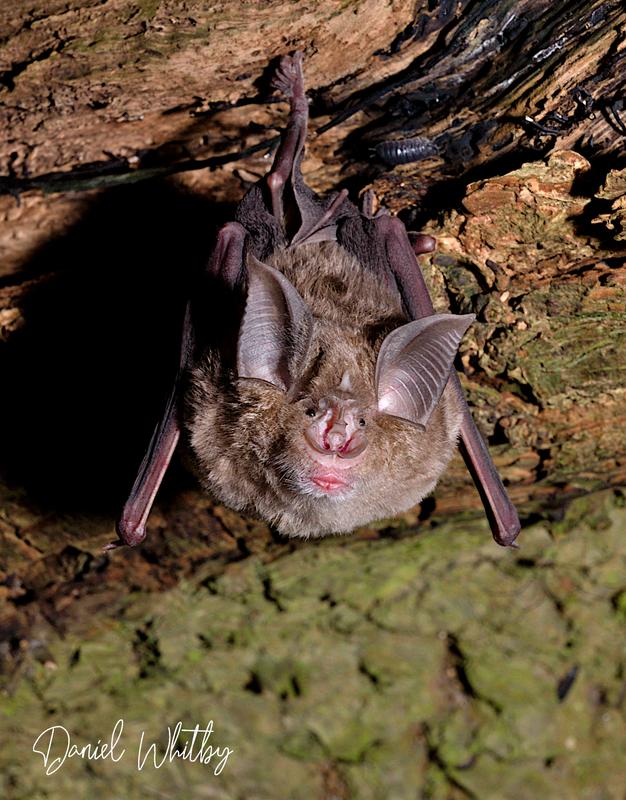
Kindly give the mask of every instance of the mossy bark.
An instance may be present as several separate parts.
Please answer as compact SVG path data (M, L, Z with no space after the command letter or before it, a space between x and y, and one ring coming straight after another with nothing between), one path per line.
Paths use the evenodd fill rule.
M303 545L271 561L253 554L218 571L207 560L193 578L162 594L141 589L117 602L114 612L86 603L63 636L55 629L56 616L39 623L28 646L19 647L19 668L7 685L0 712L4 739L0 754L3 798L114 797L173 797L345 799L476 798L487 800L557 800L563 797L622 798L625 682L626 563L624 494L609 491L574 500L563 520L527 526L521 552L496 548L489 540L486 523L448 523L408 538L326 540ZM167 749L167 728L204 726L213 719L212 746L234 750L217 776L217 756L207 765L177 761L136 769L140 739L160 742L159 762ZM54 775L45 776L42 757L30 751L37 736L49 726L63 725L77 745L109 739L117 719L125 721L116 763L69 758ZM50 759L64 751L56 741ZM182 734L180 750L191 736Z

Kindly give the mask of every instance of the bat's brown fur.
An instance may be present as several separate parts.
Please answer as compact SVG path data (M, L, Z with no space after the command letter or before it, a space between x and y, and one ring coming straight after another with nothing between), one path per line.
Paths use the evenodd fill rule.
M337 243L325 242L277 252L267 261L289 279L314 314L314 336L300 396L291 402L281 389L258 380L242 379L223 367L217 350L207 352L192 371L186 406L186 426L198 474L205 488L220 501L236 509L272 522L279 532L294 536L315 536L350 531L360 525L404 511L419 502L433 488L454 452L462 414L448 385L423 432L410 423L378 412L374 380L377 353L386 334L405 322L397 290L385 286ZM355 484L345 496L318 496L308 491L306 478L311 461L302 444L307 408L338 388L346 372L350 375L351 395L364 411L368 443L365 458L353 469Z

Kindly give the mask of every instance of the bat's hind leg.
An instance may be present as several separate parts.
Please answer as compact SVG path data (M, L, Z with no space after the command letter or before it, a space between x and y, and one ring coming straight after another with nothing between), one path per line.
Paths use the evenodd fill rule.
M282 56L272 84L290 99L290 113L287 126L276 154L272 168L266 178L272 214L282 227L292 248L302 244L336 239L336 217L349 192L345 189L322 201L305 185L300 168L307 132L308 118L308 102L305 92L302 66L303 52L297 52L290 56Z
M305 92L302 66L303 56L302 52L297 52L291 56L283 56L280 61L271 85L290 99L290 114L287 127L275 156L272 168L266 179L270 192L273 216L282 223L284 219L284 193L287 186L291 181L293 169L301 157L307 133L308 117L308 102Z

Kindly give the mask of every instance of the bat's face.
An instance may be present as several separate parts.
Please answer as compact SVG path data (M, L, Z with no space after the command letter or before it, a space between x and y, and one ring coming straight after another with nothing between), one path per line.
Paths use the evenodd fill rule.
M276 441L265 462L281 484L293 492L294 500L298 497L316 500L317 512L326 505L329 510L341 503L360 503L360 510L381 505L398 511L396 497L409 493L413 504L419 500L419 487L431 488L437 468L441 470L451 455L458 426L456 416L444 412L442 403L433 414L426 431L407 421L379 412L374 393L351 392L349 388L340 389L336 384L324 393L309 393L294 403L277 402L275 427ZM347 384L349 373L346 369L339 386ZM375 366L373 361L370 373L373 385Z
M336 392L328 395L316 401L305 402L305 414L311 422L305 425L300 444L303 455L310 470L305 476L304 490L320 496L331 495L340 495L353 489L359 466L367 456L368 441L366 427L370 409L348 394Z
M279 465L290 486L299 494L310 497L338 499L348 497L358 491L367 472L372 449L376 408L375 375L375 347L362 332L325 321L315 320L306 362L302 365L300 377L295 380L293 392L281 394L280 427L284 432L284 444L276 451Z

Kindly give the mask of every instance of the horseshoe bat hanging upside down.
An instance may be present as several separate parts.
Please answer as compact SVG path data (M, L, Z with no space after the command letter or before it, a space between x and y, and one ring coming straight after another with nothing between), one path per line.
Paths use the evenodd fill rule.
M453 362L461 339L475 316L435 313L415 256L434 249L432 237L416 236L412 244L401 221L388 215L373 215L368 201L361 213L341 191L323 200L305 185L300 167L307 130L308 106L304 90L301 52L281 59L273 84L290 99L290 116L269 174L251 188L238 207L235 220L221 228L206 276L206 286L187 307L178 376L118 524L119 541L108 546L135 545L143 541L148 513L182 430L202 484L215 498L235 509L267 520L282 534L307 537L350 531L358 526L407 510L432 491L458 443L485 505L496 543L512 546L521 525L471 416Z

